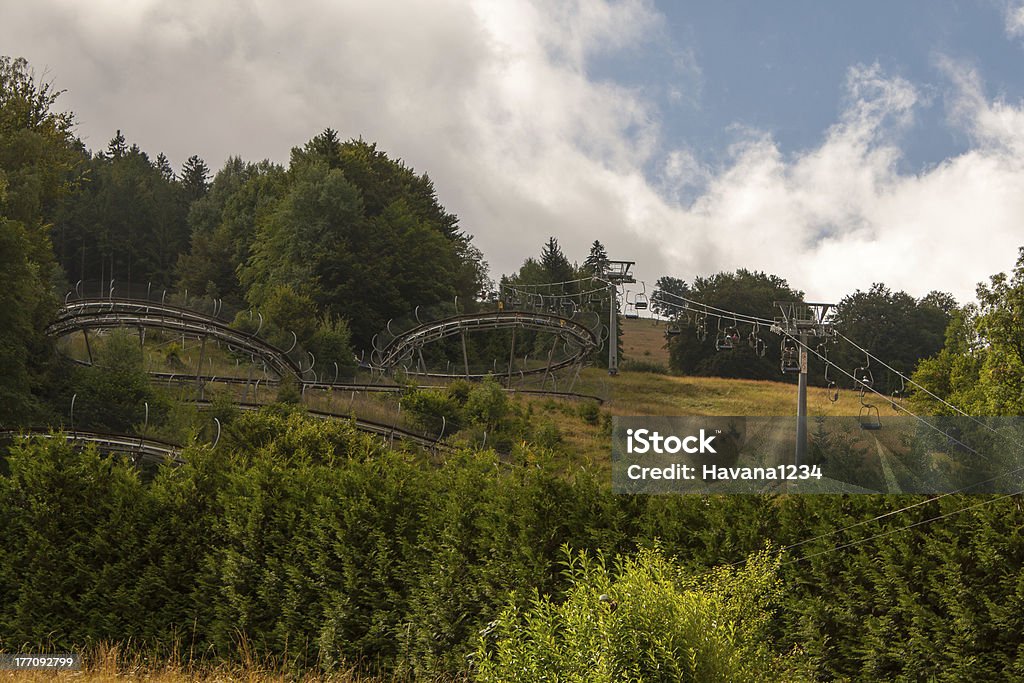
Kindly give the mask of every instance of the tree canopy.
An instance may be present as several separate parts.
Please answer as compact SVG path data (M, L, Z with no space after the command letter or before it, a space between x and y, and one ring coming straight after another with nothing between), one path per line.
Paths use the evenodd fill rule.
M41 408L36 398L48 392L45 374L51 357L52 344L42 333L55 308L53 284L59 277L50 239L50 232L61 201L78 181L81 173L81 151L73 132L73 116L53 109L61 93L46 82L37 79L25 60L0 57L0 285L6 304L0 307L0 364L3 380L0 384L0 424L12 425L32 418Z

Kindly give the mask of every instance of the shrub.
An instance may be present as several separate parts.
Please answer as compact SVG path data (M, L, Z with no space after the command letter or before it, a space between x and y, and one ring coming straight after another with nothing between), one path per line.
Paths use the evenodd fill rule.
M595 402L588 401L580 405L578 410L580 418L586 423L592 425L599 425L601 414L598 404Z
M720 569L704 579L689 577L655 547L618 562L615 573L609 571L602 555L567 555L566 572L571 584L563 603L535 595L528 609L517 608L515 596L481 635L474 655L480 681L530 680L613 681L627 680L704 681L777 680L782 666L762 645L770 617L769 607L777 590L776 563L765 554L755 556L743 570Z

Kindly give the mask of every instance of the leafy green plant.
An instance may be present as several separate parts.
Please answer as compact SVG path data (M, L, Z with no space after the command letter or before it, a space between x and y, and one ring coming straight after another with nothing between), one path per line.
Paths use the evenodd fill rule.
M566 548L565 568L570 584L564 602L535 594L526 610L518 606L514 596L493 622L481 633L475 655L476 671L479 681L621 681L625 680L702 681L776 680L784 662L770 655L762 640L771 616L770 606L778 591L777 562L764 553L754 556L743 569L720 568L704 578L691 577L654 547L618 561L613 572L602 555L573 554Z

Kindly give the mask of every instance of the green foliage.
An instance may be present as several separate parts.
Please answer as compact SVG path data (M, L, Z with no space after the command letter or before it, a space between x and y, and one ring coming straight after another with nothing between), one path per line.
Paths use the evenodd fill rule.
M547 282L568 282L575 278L574 269L562 251L556 238L551 236L542 248L539 262L544 271Z
M490 430L498 429L512 410L507 394L493 377L489 376L483 381L472 388L467 398L465 409L469 421Z
M590 251L583 265L583 272L589 275L598 276L603 276L609 264L609 258L606 250L604 246L599 240L595 240L592 244Z
M0 288L8 305L0 307L0 404L0 424L12 426L33 421L43 410L37 399L61 384L53 359L52 343L42 334L56 307L50 284L56 279L56 266L48 233L59 203L76 184L82 158L72 135L73 116L52 111L60 93L45 81L38 81L25 60L0 57Z
M535 420L525 408L512 402L506 392L492 375L476 384L461 381L452 383L444 390L409 390L401 400L402 408L410 414L414 423L428 434L452 436L478 446L482 444L503 454L511 454L516 443L528 442L541 447L555 449L562 443L561 431L554 423Z
M428 306L460 296L470 300L478 291L484 275L480 253L471 246L468 237L456 229L456 219L438 204L429 179L414 173L369 145L353 141L339 145L328 131L300 149L294 149L284 192L272 211L258 225L247 261L238 271L250 305L263 306L273 286L288 285L312 295L321 313L350 321L352 337L363 348L390 318L408 315L417 305Z
M146 418L146 404L149 403L149 423L155 425L162 423L169 411L168 401L157 393L143 367L142 352L137 339L119 329L94 347L94 365L76 368L72 387L76 394L74 427L120 433L129 433L143 424Z
M201 296L222 297L229 301L240 303L246 299L237 272L248 259L257 228L284 192L285 172L282 167L266 162L256 164L243 162L239 157L232 157L217 174L208 192L190 205L188 223L191 230L190 250L179 256L176 268L180 287Z
M843 298L836 307L834 323L837 330L865 348L903 374L911 374L920 360L934 355L941 349L945 332L956 304L949 295L935 291L918 300L903 292L894 292L878 282L866 292L858 291ZM846 344L840 344L830 352L830 359L849 370L865 365L865 356ZM877 366L873 372L874 388L884 393L891 393L905 388L897 376Z
M586 401L581 403L578 410L579 415L587 424L596 425L600 422L601 411L598 403L594 401Z
M107 152L83 157L88 178L61 204L56 220L59 229L54 231L55 251L65 272L75 280L83 280L86 294L96 295L90 284L105 292L113 278L122 286L116 292L124 296L141 295L126 288L132 283L141 284L144 292L148 282L159 291L170 287L178 254L186 249L188 241L187 211L190 198L172 177L135 144L129 146L119 130L108 146Z
M11 426L28 423L39 408L31 393L34 385L32 374L33 348L44 345L37 322L42 313L51 309L43 285L39 280L37 266L30 258L30 241L25 229L19 222L7 220L0 216L0 288L11 301L20 302L17 306L0 306L0 365L3 369L3 380L0 384L0 424Z
M717 318L713 312L702 318L692 310L678 321L682 328L681 333L669 340L670 368L673 373L689 375L779 379L779 337L763 326L753 329L753 325L738 323L729 318ZM774 301L802 301L803 293L792 289L785 280L774 275L740 269L732 273L723 272L707 277L697 277L691 286L673 278L661 278L658 285L666 285L666 290L710 306L743 314L763 317L766 311L775 310ZM716 346L727 334L738 332L738 343L733 350L717 350ZM754 332L765 344L765 356L761 358L749 344L749 336ZM697 330L703 324L704 339L698 338ZM667 310L664 302L658 302L659 310Z
M459 394L448 391L414 390L404 394L401 401L403 407L412 417L415 424L430 434L441 434L442 428L449 435L462 429L465 419L463 408L465 404L465 398L460 400Z
M67 648L70 634L82 645L115 633L145 634L141 607L136 598L137 581L149 562L146 551L147 524L153 514L137 472L123 461L100 457L93 449L78 453L58 439L12 448L8 455L9 474L0 479L0 543L9 550L0 556L0 628L5 649L21 643L59 642Z
M535 594L525 611L513 599L483 633L476 651L477 679L483 681L529 680L534 681L705 681L778 680L780 663L769 654L763 640L771 616L770 607L779 588L774 563L765 555L754 558L742 571L716 571L709 580L694 579L655 549L648 549L621 561L613 573L602 556L573 555L566 549L569 587L562 603Z
M765 679L900 680L914 678L1004 680L1024 675L1017 654L1024 610L1018 569L1024 561L1021 506L1019 500L858 496L624 496L612 494L602 477L581 470L570 477L553 473L545 449L516 450L515 459L540 466L500 466L491 453L451 453L443 466L429 466L341 423L310 420L295 410L240 414L227 424L216 453L200 446L185 449L186 466L160 468L146 479L122 460L73 450L60 440L40 440L7 447L0 474L0 614L0 648L73 648L130 637L143 649L237 659L242 638L256 656L273 656L290 666L331 671L353 664L415 678L464 675L473 652L479 675L492 680L608 680ZM755 557L768 537L781 546L799 543L780 565L769 556ZM754 557L745 569L712 569ZM863 522L918 502L903 513ZM644 551L658 538L665 552ZM575 549L566 568L565 545Z
M1024 413L1024 396L1020 389L1024 378L1024 255L1022 247L1012 274L1000 273L991 277L988 285L980 284L977 290L979 304L953 313L945 332L945 344L935 356L921 363L913 377L915 381L936 396L974 415L1019 415ZM917 391L913 396L913 404L920 409L947 415L952 410L923 391Z
M298 382L293 375L287 375L280 380L275 400L278 403L298 406L302 401L302 393Z
M653 312L663 315L670 316L675 313L683 302L674 297L680 297L689 298L690 294L689 285L681 279L668 276L661 276L656 282L655 290L650 297L650 307Z
M190 202L197 200L205 196L209 188L210 170L204 161L196 155L192 155L187 159L182 168L180 179L181 186L186 196Z

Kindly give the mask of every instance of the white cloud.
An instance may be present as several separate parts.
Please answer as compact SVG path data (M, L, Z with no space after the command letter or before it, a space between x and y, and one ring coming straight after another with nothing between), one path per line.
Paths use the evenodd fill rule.
M849 69L846 110L819 146L786 160L771 137L754 135L736 146L732 162L717 175L694 205L682 209L663 238L666 244L686 244L672 254L677 262L701 271L751 266L780 274L815 298L833 299L877 281L921 295L934 288L954 292L962 301L972 297L975 284L995 271L1011 267L1018 247L1024 240L1019 224L1024 216L1024 162L1020 154L1024 140L1024 110L1019 106L985 100L977 74L947 64L955 89L951 111L977 142L972 150L916 175L899 173L898 130L911 124L918 96L914 86L900 78L886 78L877 66L856 66Z
M919 295L937 287L967 298L978 280L1011 265L1022 237L1019 222L1024 215L1024 107L986 97L978 74L950 62L944 67L952 86L951 123L970 134L972 150L915 175L899 172L899 142L923 97L914 85L873 65L855 65L849 69L842 114L816 147L786 156L764 131L738 130L727 163L708 167L689 148L664 149L657 108L644 91L590 76L589 61L643 48L664 48L659 16L646 0L550 2L519 0L412 0L400 3L320 0L245 3L40 1L0 8L0 39L11 54L22 54L70 91L61 102L77 113L88 146L102 149L117 127L151 153L165 151L177 164L197 152L216 168L230 155L286 161L289 151L329 125L345 136L361 136L433 178L442 201L475 237L497 275L514 269L554 234L572 258L583 259L592 240L602 239L613 258L634 258L647 282L664 273L686 278L741 266L774 272L816 298L836 298L878 280ZM698 102L699 92L686 92L684 83L705 78L690 56L666 80L687 72L697 77L664 85L676 101Z
M1008 36L1012 38L1019 38L1024 37L1024 3L1019 0L1013 0L1012 2L1008 2L1005 8L1005 29Z

